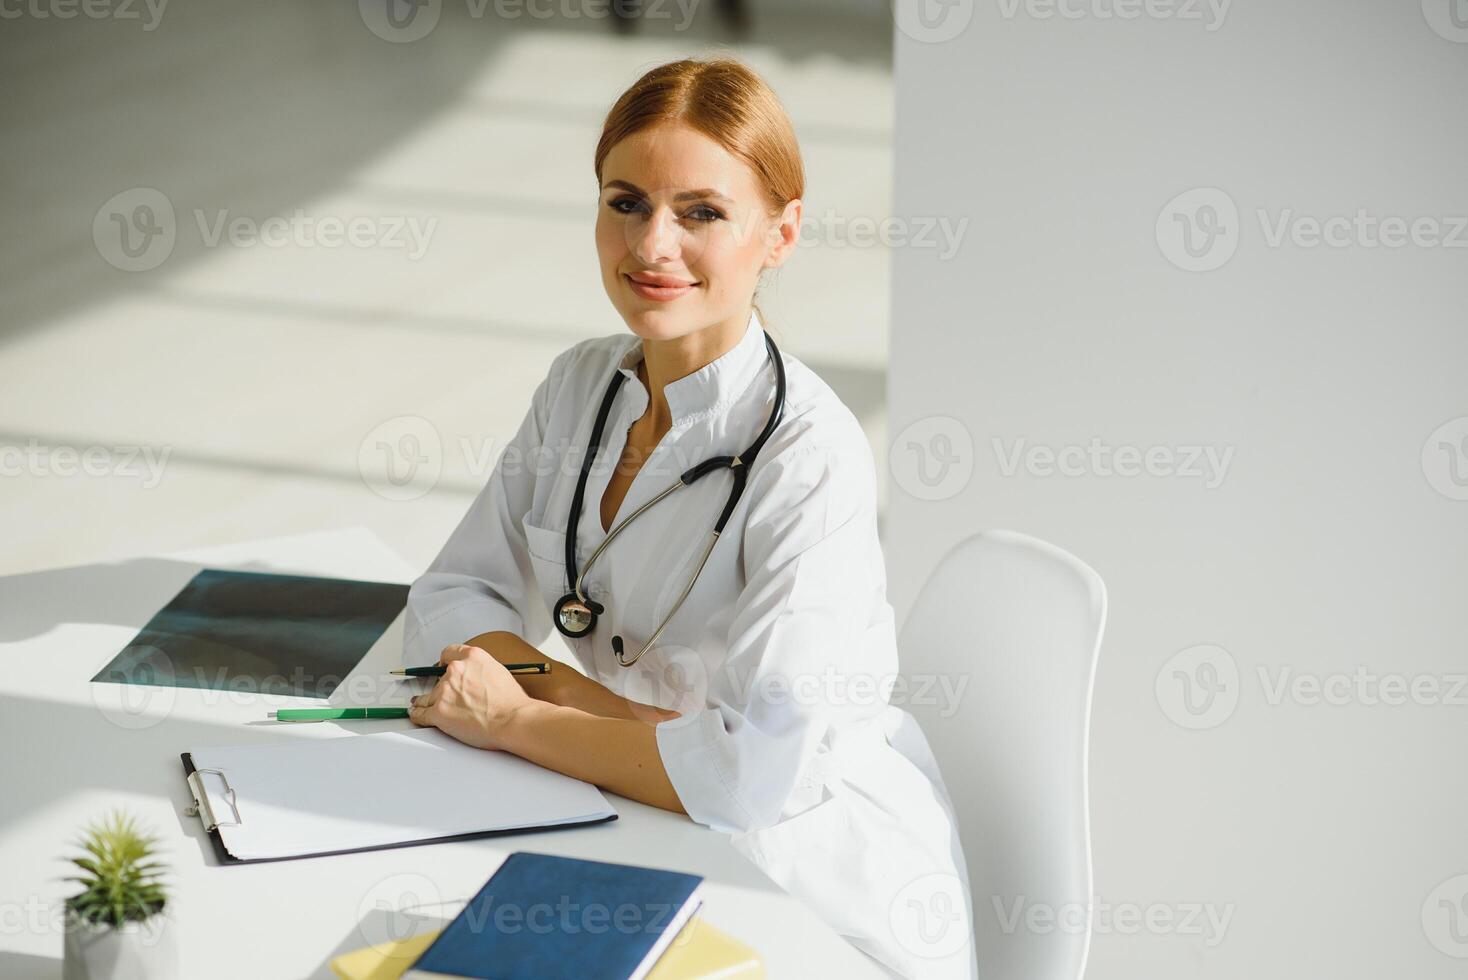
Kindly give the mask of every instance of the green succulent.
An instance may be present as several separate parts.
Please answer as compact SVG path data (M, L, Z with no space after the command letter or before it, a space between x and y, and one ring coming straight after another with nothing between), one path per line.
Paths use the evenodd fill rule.
M166 896L160 880L166 867L152 859L157 838L141 833L132 817L116 810L100 821L90 824L76 842L87 854L69 859L87 874L67 876L64 880L80 882L86 890L67 899L66 906L82 920L90 924L118 927L129 921L144 922L164 909Z

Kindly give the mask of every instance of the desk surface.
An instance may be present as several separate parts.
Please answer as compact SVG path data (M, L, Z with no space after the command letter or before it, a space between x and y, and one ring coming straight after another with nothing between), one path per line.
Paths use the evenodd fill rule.
M368 531L356 528L161 557L24 574L0 579L0 715L7 741L0 778L0 977L60 977L63 934L59 911L76 886L63 880L79 829L111 806L125 806L161 837L160 856L167 863L182 977L325 978L333 956L401 933L415 911L441 903L450 915L512 851L523 850L668 868L704 875L704 918L761 951L773 977L881 977L876 966L732 849L726 837L679 816L607 793L620 819L604 825L264 864L220 867L198 819L183 814L189 800L178 753L201 746L329 737L414 727L404 721L286 726L263 720L268 709L321 702L220 691L91 684L90 679L203 565L405 582L414 574ZM401 660L400 619L338 690L355 694Z

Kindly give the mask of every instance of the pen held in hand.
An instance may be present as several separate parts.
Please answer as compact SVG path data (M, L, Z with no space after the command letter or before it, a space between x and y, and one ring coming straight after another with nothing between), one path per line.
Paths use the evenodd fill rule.
M393 669L389 673L396 676L423 677L435 677L444 675L445 666L441 664L434 665ZM550 672L550 664L545 662L534 663L508 663L503 665L511 674L545 674Z

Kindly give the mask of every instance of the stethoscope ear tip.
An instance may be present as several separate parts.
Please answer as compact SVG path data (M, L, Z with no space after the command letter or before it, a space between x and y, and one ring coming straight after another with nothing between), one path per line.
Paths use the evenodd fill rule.
M625 656L625 652L622 638L619 634L612 637L611 644L617 661L624 667L631 667L639 658L646 649L646 645L638 655L629 660Z

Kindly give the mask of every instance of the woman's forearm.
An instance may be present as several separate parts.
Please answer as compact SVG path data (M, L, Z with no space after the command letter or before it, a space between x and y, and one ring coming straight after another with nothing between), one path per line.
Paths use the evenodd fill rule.
M475 636L465 644L485 650L501 663L548 661L553 665L550 674L515 674L516 678L530 697L558 705L575 708L600 717L657 722L678 716L677 712L635 702L621 696L569 666L546 656L512 632L496 631Z
M502 748L537 764L602 787L619 795L678 813L686 813L661 761L654 726L639 720L599 716L576 708L531 699L516 710L498 737Z

